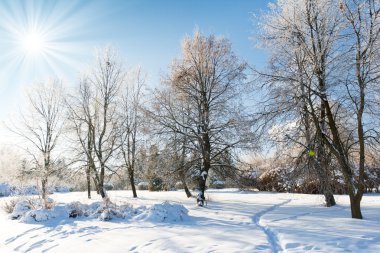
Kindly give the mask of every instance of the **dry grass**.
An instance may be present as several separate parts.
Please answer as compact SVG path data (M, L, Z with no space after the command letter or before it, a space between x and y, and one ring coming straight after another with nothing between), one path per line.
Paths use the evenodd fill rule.
M5 212L9 214L13 212L14 209L17 202L17 200L15 199L11 199L13 200L6 201L3 205L2 207Z

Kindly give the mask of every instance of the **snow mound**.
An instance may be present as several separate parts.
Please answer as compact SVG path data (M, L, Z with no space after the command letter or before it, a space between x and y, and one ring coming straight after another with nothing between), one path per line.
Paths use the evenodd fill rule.
M18 219L24 215L25 213L29 211L33 208L31 202L26 200L22 200L18 202L17 202L14 207L13 212L8 216L12 219Z
M152 206L138 215L133 219L138 220L140 220L154 222L174 222L187 220L189 218L188 213L188 209L182 205L180 204L171 203L167 202L163 202L165 203L151 205Z
M77 201L69 203L66 207L68 214L70 218L85 217L94 218L98 219L102 221L107 221L111 220L115 218L119 218L124 219L132 217L136 212L131 205L126 204L124 205L117 205L111 202L95 202L89 205L83 204Z
M130 218L133 214L134 213L132 205L118 205L111 203L101 203L101 204L91 215L91 217L93 217L97 218L102 221L107 221L111 220L115 218L119 218L123 219Z
M56 217L56 214L53 208L52 210L46 209L41 209L43 208L39 209L33 210L28 211L21 216L20 221L26 223L42 222L45 221L52 219Z
M149 207L143 206L136 208L129 204L116 204L110 201L96 202L88 205L77 201L66 204L56 205L53 200L49 201L52 203L51 208L47 209L44 206L41 200L37 199L35 200L28 199L24 200L21 200L16 203L13 212L8 216L12 219L18 219L22 222L27 223L43 222L55 218L61 219L72 218L78 218L97 219L101 221L108 221L116 219L127 219L133 221L164 222L176 222L188 219L188 210L183 206L184 205L166 202L159 204L155 204Z
M32 223L36 221L39 222L48 220L56 217L54 206L55 204L52 198L47 199L47 203L50 209L45 209L43 201L40 199L22 199L17 201L14 207L12 212L9 216L10 219L18 219L22 222L27 223Z
M89 212L89 206L78 201L76 201L68 204L67 203L66 209L70 218L75 218L83 216L89 216L88 210Z

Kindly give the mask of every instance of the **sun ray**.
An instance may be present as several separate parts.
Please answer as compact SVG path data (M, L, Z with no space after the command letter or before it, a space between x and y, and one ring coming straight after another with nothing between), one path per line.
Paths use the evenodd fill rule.
M0 25L0 50L2 53L0 57L0 63L3 67L0 74L0 95L8 89L12 89L44 80L52 76L58 76L63 79L72 79L76 77L78 71L85 63L84 59L90 58L92 51L91 49L94 42L87 39L89 37L93 38L96 30L90 28L91 19L83 18L87 12L92 9L94 4L74 1L67 3L56 1L41 2L37 1L22 1L15 0L1 2L0 14L1 18Z
M25 53L34 55L44 53L42 52L46 50L46 42L44 37L41 33L34 31L30 31L24 35L21 39L20 43L22 47L25 51Z

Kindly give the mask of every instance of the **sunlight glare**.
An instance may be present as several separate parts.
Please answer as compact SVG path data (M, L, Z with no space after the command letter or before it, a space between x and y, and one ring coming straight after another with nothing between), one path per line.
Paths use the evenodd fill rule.
M36 32L28 32L30 33L26 34L22 40L22 46L26 53L33 54L41 53L44 49L45 47L45 43L44 39L42 35Z

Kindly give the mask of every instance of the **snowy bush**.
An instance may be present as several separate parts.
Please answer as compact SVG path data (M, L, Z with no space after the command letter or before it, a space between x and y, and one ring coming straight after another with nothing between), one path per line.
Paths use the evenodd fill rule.
M364 181L365 187L365 191L367 192L371 192L376 191L374 192L379 192L380 188L380 170L379 168L375 166L369 167L368 166L364 169L366 170Z
M265 171L258 179L258 183L257 188L261 191L291 192L299 193L316 194L320 194L322 193L319 182L317 179L316 175L306 175L297 169L292 167L278 167ZM342 174L337 169L331 177L331 184L334 194L343 194L347 193Z
M93 217L97 217L98 219L103 221L107 221L111 220L115 218L123 218L123 219L131 217L133 213L133 209L131 205L128 204L124 205L117 205L113 203L109 202L110 203L102 203L97 209L91 216Z
M162 178L156 177L151 180L150 180L148 188L149 191L159 191L163 190L164 184L163 185L163 180L161 179Z
M108 184L104 184L104 189L108 191L115 189L114 188L113 184L107 183Z
M19 195L37 195L39 194L39 190L38 190L37 186L31 185L28 186L20 187L16 189L16 194Z
M117 205L108 200L101 202L96 202L89 205L83 204L77 201L71 203L66 206L66 209L70 218L75 218L83 216L86 217L95 218L103 221L107 221L111 220L115 218L123 218L123 219L131 217L135 212L131 205L127 204L121 205Z
M8 216L12 219L19 219L23 222L28 223L32 221L44 221L53 217L55 202L50 198L46 201L48 208L44 208L44 202L40 199L24 198L20 198L12 201L9 205L9 213L11 210L11 214ZM11 208L13 205L13 209Z
M180 189L184 189L183 183L179 181L175 183L175 189L178 189L176 190Z
M116 218L121 219L128 219L132 218L135 220L141 220L153 222L173 222L185 220L188 216L188 211L183 205L177 204L173 204L166 202L160 204L156 204L148 208L142 206L137 208L133 208L131 204L126 204L118 205L109 201L102 202L97 202L90 205L85 205L78 202L73 202L66 206L70 217L74 218L82 216L87 216L90 218L94 218L98 219L102 221L108 221L112 220Z
M87 217L91 219L97 219L103 221L109 221L115 219L128 219L156 222L174 222L186 220L188 216L188 210L182 205L165 202L161 204L156 204L148 208L144 206L134 208L129 204L120 204L118 205L110 201L96 202L89 205L81 203L77 201L64 205L55 206L53 200L48 201L53 204L51 209L44 208L44 202L40 199L19 199L9 204L9 219L17 219L25 223L41 222L56 218L72 218Z
M30 210L26 212L21 216L20 221L26 223L41 222L46 221L52 219L56 217L54 210L50 210L41 208L42 209Z
M89 206L81 203L79 201L75 201L68 204L66 207L69 217L70 218L76 218L82 216L87 216L89 215L88 210L89 210Z
M9 184L5 183L0 183L0 197L7 196L11 195L12 193L11 186Z
M188 219L188 209L187 209L182 205L173 203L166 202L159 204L155 204L153 205L145 211L135 217L136 220L141 220L153 222L172 222L183 221L187 219Z
M66 186L55 186L55 192L64 193L70 192L71 191L70 187Z
M145 182L140 182L137 186L138 190L148 190L149 186L149 183Z
M221 189L225 188L225 182L223 181L217 180L215 180L211 182L209 186L211 188L217 189Z
M13 209L9 217L12 219L18 219L21 217L27 212L35 208L34 201L32 200L27 200L25 199L23 200L16 201L15 200Z

